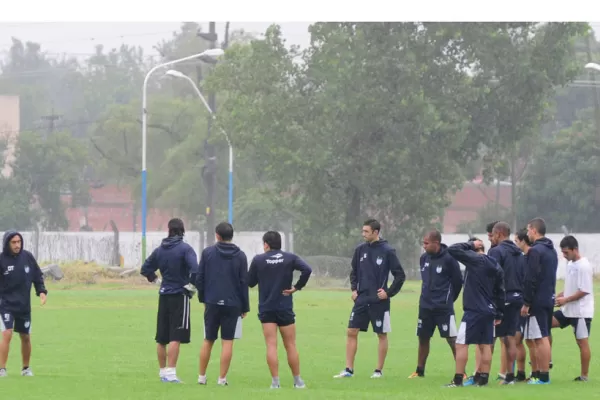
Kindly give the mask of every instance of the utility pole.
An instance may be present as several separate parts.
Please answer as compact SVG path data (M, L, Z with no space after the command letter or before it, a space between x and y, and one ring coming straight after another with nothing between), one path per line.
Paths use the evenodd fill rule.
M52 109L52 113L49 115L41 116L42 121L48 121L48 130L46 136L46 140L48 136L54 132L55 126L55 121L61 118L61 115L58 115L54 113L54 109Z
M204 182L207 192L206 218L207 238L207 246L214 245L215 238L214 234L215 222L214 207L216 183L216 157L215 146L209 143L212 127L212 115L208 116L207 138L204 143L204 150L205 163L202 169ZM210 50L216 48L218 36L216 32L216 22L209 22L209 33L198 32L198 36L208 41ZM216 113L216 97L214 92L210 92L208 96L208 104L213 113Z

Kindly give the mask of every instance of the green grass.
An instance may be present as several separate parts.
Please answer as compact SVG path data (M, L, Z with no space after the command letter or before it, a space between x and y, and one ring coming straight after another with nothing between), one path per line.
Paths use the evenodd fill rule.
M349 290L305 290L295 296L299 347L303 377L309 386L305 392L292 389L292 379L280 344L280 370L282 390L269 391L270 379L264 356L265 350L259 323L256 317L256 291L251 291L252 310L243 327L244 337L234 346L234 357L228 378L230 387L216 386L219 351L216 345L208 373L209 385L205 387L196 384L199 349L203 334L202 307L194 297L192 313L192 343L182 347L177 373L186 384L179 385L159 383L155 351L154 335L157 300L157 288L116 290L118 285L93 285L59 290L59 286L51 284L48 304L42 309L34 298L32 341L34 345L32 367L36 375L32 378L20 377L20 352L18 339L13 342L8 367L9 377L0 381L1 397L17 399L162 399L189 398L242 399L263 398L364 399L368 398L443 399L447 398L466 399L486 396L490 399L555 398L600 398L600 380L594 379L599 363L598 358L592 358L591 383L570 382L579 372L579 354L570 329L555 332L553 357L552 384L548 386L515 385L510 387L466 388L448 389L440 387L450 380L454 372L454 364L446 342L435 335L424 379L406 379L416 366L417 341L415 335L419 284L411 281L393 301L390 346L383 380L373 380L369 378L376 362L376 337L370 332L360 335L355 377L348 379L332 379L345 365L345 330L351 307ZM493 376L498 371L499 359L496 353L492 368ZM596 347L597 337L592 329L592 352ZM468 365L468 371L473 369L473 356Z

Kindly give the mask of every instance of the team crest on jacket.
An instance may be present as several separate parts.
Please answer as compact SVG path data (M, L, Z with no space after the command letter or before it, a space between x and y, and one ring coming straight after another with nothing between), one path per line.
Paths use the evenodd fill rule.
M442 268L441 266L437 266L436 268L436 272L439 274L440 272L441 274Z
M30 269L28 265L25 265L24 269L27 274L29 273Z
M376 261L377 265L381 265L383 261L383 258L381 257L377 257Z

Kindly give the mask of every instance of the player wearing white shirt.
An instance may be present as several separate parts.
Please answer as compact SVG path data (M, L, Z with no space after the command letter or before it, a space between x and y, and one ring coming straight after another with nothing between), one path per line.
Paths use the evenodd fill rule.
M567 264L564 287L564 292L557 294L556 305L562 308L554 313L552 327L562 329L568 326L573 327L575 337L581 353L581 374L574 381L587 381L591 354L588 338L590 334L591 324L594 313L593 270L587 258L580 256L577 240L572 236L565 236L559 244L563 255L568 262Z

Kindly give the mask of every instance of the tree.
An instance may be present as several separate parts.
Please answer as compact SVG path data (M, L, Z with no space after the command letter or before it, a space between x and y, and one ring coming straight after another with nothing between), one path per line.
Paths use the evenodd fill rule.
M3 197L2 206L6 209L0 217L0 221L7 226L19 226L23 228L31 228L35 222L40 223L43 228L49 230L59 230L66 229L68 225L65 215L65 205L62 200L63 194L72 194L74 199L73 206L86 206L89 199L82 172L87 160L86 148L80 141L72 139L67 132L59 132L47 137L36 132L25 131L19 134L15 148L15 159L11 162L12 172L11 176L0 179L0 186L7 190L7 196Z
M587 33L589 26L585 23L478 23L464 25L461 46L470 58L478 61L473 71L473 84L481 88L480 94L471 107L474 116L470 131L471 143L479 145L484 163L484 176L487 181L509 177L512 187L511 223L515 230L517 223L517 185L528 163L533 145L539 134L539 130L547 115L547 104L553 97L557 86L562 86L574 79L581 69L576 57L574 43L578 37ZM473 146L471 151L476 151L477 147Z
M534 161L524 178L519 197L519 212L521 221L526 221L536 216L543 216L548 224L548 231L560 231L561 226L566 225L570 231L585 233L596 232L600 221L600 174L600 143L591 112L588 112L587 119L585 115L569 129L562 130L556 137L544 140L534 156Z

